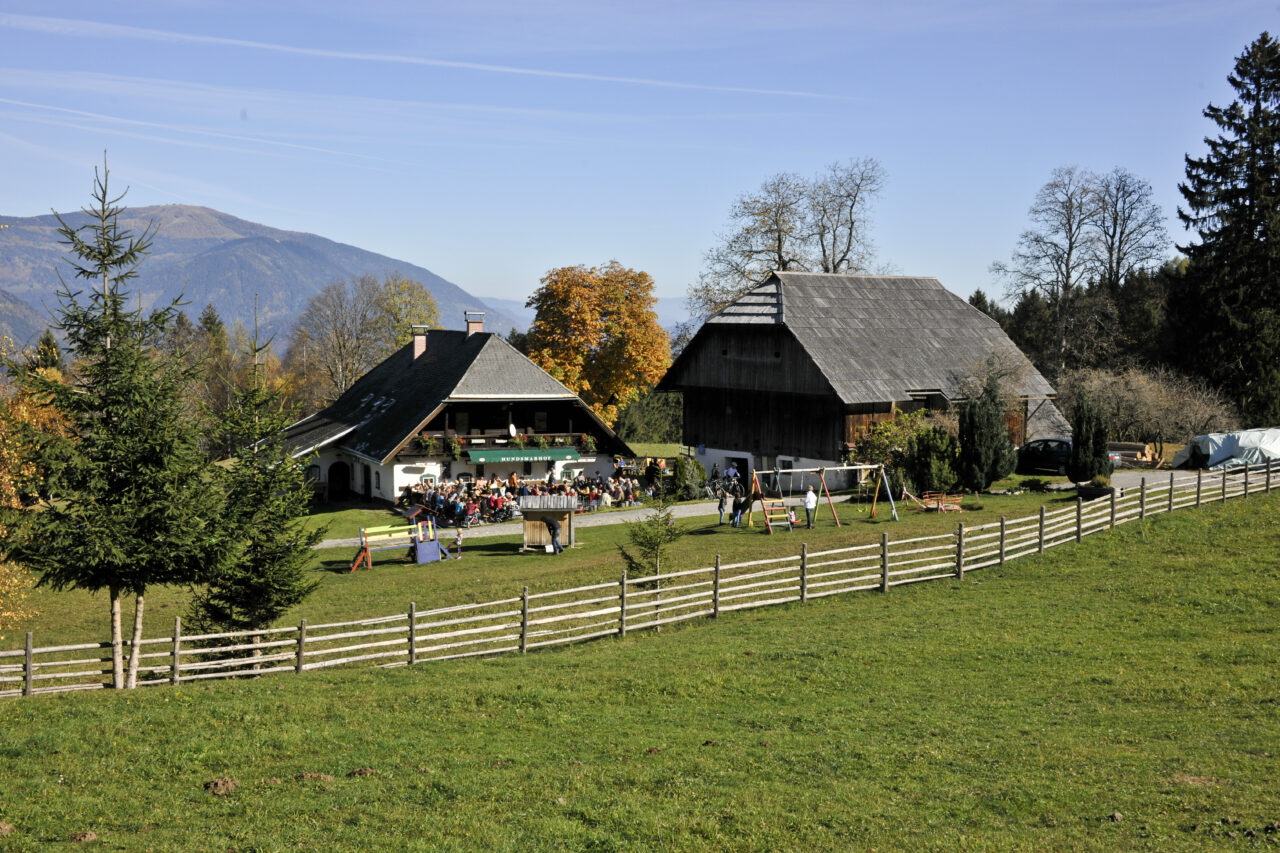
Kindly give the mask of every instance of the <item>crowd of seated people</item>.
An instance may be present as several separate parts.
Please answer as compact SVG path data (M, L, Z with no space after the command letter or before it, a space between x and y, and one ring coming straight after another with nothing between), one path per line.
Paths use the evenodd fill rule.
M436 481L406 486L397 504L434 520L437 527L467 527L481 523L496 523L511 520L518 511L519 497L535 495L556 495L577 497L581 506L588 508L619 506L637 506L641 495L647 491L639 481L632 477L604 478L598 472L590 478L579 472L573 479L561 480L550 474L544 479L521 478L513 472L505 479L496 476Z

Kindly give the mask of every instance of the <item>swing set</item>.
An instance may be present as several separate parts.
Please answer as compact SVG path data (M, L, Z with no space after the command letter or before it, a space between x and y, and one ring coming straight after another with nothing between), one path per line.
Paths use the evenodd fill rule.
M754 470L752 474L752 490L747 516L747 526L753 527L754 503L759 499L762 509L763 522L767 533L772 534L774 527L786 527L788 531L793 530L795 522L786 501L794 495L794 474L817 473L822 494L825 498L836 526L841 526L825 477L827 472L838 471L867 471L874 472L875 487L870 514L872 518L876 517L878 498L887 476L883 465L872 465L862 464L833 466L822 468L778 468L764 471ZM781 488L776 488L779 498L768 498L760 480L761 474L771 478L775 487L779 486L779 479L782 474L788 475L787 499L781 498ZM883 489L888 496L893 520L899 520L896 506L890 488Z

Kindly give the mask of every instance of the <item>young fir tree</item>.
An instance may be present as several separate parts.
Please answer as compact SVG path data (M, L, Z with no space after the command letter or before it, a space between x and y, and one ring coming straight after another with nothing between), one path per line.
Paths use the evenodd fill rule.
M643 520L626 523L626 532L633 548L617 546L631 578L640 578L653 575L653 605L655 611L660 607L661 561L668 548L683 536L688 531L676 525L672 513L673 505L661 487L655 489L654 503L649 514Z
M959 409L959 453L956 467L962 486L973 491L982 491L995 481L1009 475L1016 464L1016 453L1003 420L1003 408L999 375L991 364L981 391L964 402Z
M1197 233L1198 242L1181 247L1190 260L1185 286L1171 307L1188 320L1181 325L1191 339L1179 342L1185 367L1217 383L1240 407L1246 421L1256 426L1280 424L1280 44L1265 32L1238 57L1228 81L1238 95L1228 107L1208 106L1203 113L1222 131L1218 137L1205 139L1209 152L1202 158L1186 157L1186 181L1179 188L1187 205L1177 211L1183 225Z
M30 358L30 367L37 369L43 368L61 371L64 367L61 351L51 329L46 328L39 339L35 349Z
M1071 455L1067 467L1068 476L1074 483L1088 482L1097 477L1108 477L1112 471L1108 448L1108 426L1102 412L1082 388L1077 393L1072 409L1072 423L1073 431Z
M685 530L676 525L672 514L673 504L661 490L655 490L654 502L648 515L643 520L626 523L626 533L633 547L617 546L630 574L635 577L661 573L661 560L667 549L685 534Z
M318 584L306 576L313 546L322 538L324 530L305 531L300 518L305 515L312 495L302 466L290 453L283 439L284 429L294 420L279 389L269 388L258 363L270 344L259 344L256 334L249 348L254 368L249 384L232 392L229 406L222 414L222 432L234 448L229 466L219 475L228 501L223 522L226 539L233 544L229 557L210 575L193 600L190 612L197 629L251 630L267 627L292 607L306 598Z
M24 375L35 391L46 396L68 424L71 438L41 443L35 463L48 474L49 499L39 511L23 512L7 544L13 557L38 574L40 584L59 589L73 588L109 591L114 685L118 688L136 684L146 591L154 584L189 584L222 555L220 494L198 442L197 426L186 417L181 395L189 376L180 363L162 358L157 347L176 311L173 304L148 313L128 307L135 300L125 289L150 246L151 230L135 235L119 226L121 196L111 197L105 164L100 175L95 171L93 206L83 209L90 221L77 229L59 217L59 232L70 250L75 277L94 283L87 292L74 292L65 283L60 293L59 321L76 367L75 381L64 385L35 370ZM126 594L135 595L135 610L127 678L122 663L121 598Z

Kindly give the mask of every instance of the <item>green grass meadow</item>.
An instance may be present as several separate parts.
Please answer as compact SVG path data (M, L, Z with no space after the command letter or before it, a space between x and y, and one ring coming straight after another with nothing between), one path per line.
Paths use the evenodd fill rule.
M552 651L391 669L357 668L136 691L69 694L0 703L0 819L14 826L0 849L54 848L87 829L107 848L132 850L1211 850L1268 849L1280 840L1280 553L1280 497L1273 494L1160 516L964 578L762 609ZM503 555L450 565L457 594L554 581L543 566L586 579L621 528L589 530L592 545L558 563L541 555ZM318 609L360 601L374 609L411 591L423 607L437 587L416 567L379 567L353 576L326 571ZM769 536L715 530L686 536L680 548L754 549ZM204 783L227 776L238 784L228 796L208 793ZM886 525L863 523L857 534L877 538ZM1010 509L985 496L983 513Z
M353 546L317 550L311 576L321 584L313 595L279 621L283 625L296 625L304 616L310 624L378 617L407 611L411 601L420 609L516 597L526 583L533 592L618 580L624 567L617 546L629 544L624 524L577 529L578 546L559 557L520 550L521 536L475 537L464 531L464 559L419 566L406 559L403 550L374 553L374 569L348 573L357 549ZM799 553L802 541L814 550L877 542L884 531L894 539L954 531L960 520L969 525L993 521L1003 514L1011 518L1034 515L1043 501L1052 509L1071 504L1074 496L1029 494L982 497L981 504L966 496L966 512L941 515L900 506L900 522L892 521L889 509L882 500L872 518L869 504L835 503L842 525L836 528L826 504L821 505L816 529L766 534L757 508L754 528L719 525L715 514L679 520L689 533L674 546L662 567L667 571L711 566L718 552L725 564ZM40 615L30 623L3 633L1 648L21 648L23 631L32 630L36 646L101 641L109 637L109 604L106 594L38 589L33 601ZM315 514L308 523L327 526L327 539L357 538L361 527L404 523L402 515L389 508L342 508ZM152 587L146 596L145 637L171 637L174 617L183 616L189 596L185 588ZM442 541L452 546L455 530L441 530ZM132 599L124 598L125 620L132 619Z

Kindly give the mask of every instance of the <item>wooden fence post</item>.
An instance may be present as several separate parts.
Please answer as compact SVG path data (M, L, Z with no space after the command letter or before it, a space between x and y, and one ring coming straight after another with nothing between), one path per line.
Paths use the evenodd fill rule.
M1174 508L1174 500L1175 474L1171 470L1169 478L1169 490L1167 511L1172 512Z
M1078 497L1076 507L1076 542L1079 543L1082 541L1082 506L1083 502L1082 498Z
M620 582L620 605L619 628L619 637L626 637L627 625L626 621L627 613L627 572L624 567Z
M1038 553L1043 555L1045 547L1045 509L1042 504L1039 509L1038 542Z
M716 556L713 583L713 618L718 618L720 614L720 597L721 575L721 557L719 553Z
M1116 520L1116 489L1113 487L1110 494L1110 506L1109 529L1114 529Z
M527 652L528 629L528 611L529 605L528 586L523 586L521 612L521 622L519 650L523 654Z
M801 602L806 603L808 598L807 577L807 543L802 543L800 567L800 588Z
M1139 506L1140 512L1139 516L1140 520L1145 519L1146 511L1146 481L1144 476L1140 481Z
M33 638L33 632L26 632L25 639L24 670L24 675L23 696L33 696L34 667Z
M1197 473L1196 490L1195 505L1197 508L1201 506L1202 494L1202 477L1203 471L1198 468Z
M881 584L881 592L887 592L889 588L889 542L887 533L882 533L881 550L882 575Z
M963 550L964 552L964 527L963 522L959 522L957 530L956 551L956 575L957 579L963 579L964 569Z
M1220 491L1221 493L1221 501L1225 502L1227 495L1227 468L1224 466L1222 470L1221 485Z
M1247 498L1249 494L1250 482L1249 471L1250 473L1250 467L1247 463L1244 467L1243 480L1244 478L1244 491L1242 497Z
M1000 519L999 559L999 565L1002 566L1005 564L1006 547L1006 517L1002 515Z
M417 654L416 650L417 640L416 609L416 602L411 602L408 615L409 621L409 649L408 662L411 666L416 664L417 660Z
M172 647L172 658L170 684L175 686L179 684L180 676L180 652L181 620L179 616L175 616L174 621L174 627Z
M302 674L304 667L304 656L306 640L307 622L305 618L300 620L298 631L298 638L297 655L295 667L295 673Z
M1265 492L1269 494L1271 490L1271 479L1272 461L1269 457L1266 464L1265 485Z

